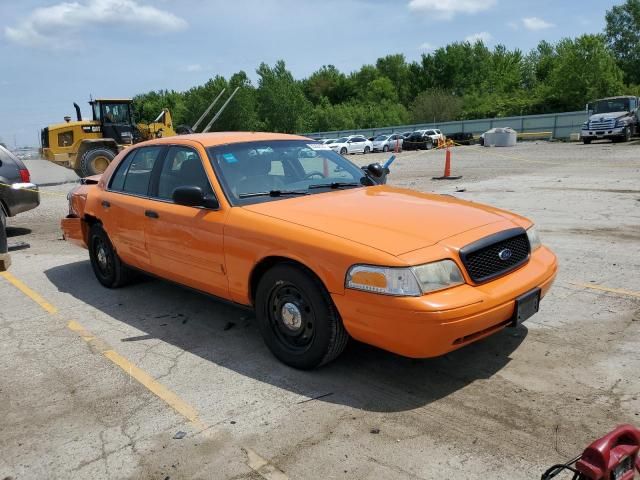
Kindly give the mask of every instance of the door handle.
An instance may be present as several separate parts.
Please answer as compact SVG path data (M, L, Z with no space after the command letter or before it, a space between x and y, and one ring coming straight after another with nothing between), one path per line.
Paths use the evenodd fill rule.
M160 217L159 216L157 212L149 210L146 210L145 212L145 216L156 219Z
M107 201L102 201L101 204L104 208L108 208L112 205L109 204L111 203Z

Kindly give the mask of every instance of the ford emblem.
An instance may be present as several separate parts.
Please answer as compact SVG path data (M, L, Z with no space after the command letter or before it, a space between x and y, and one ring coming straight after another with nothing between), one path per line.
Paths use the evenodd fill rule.
M510 249L506 248L505 248L498 253L498 256L500 259L501 260L505 261L512 257L512 252Z

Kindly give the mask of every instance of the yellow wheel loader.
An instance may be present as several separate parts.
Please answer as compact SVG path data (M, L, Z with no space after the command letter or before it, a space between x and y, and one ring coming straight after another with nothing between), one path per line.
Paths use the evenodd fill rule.
M98 99L90 101L92 112L92 120L83 120L79 105L74 103L77 118L74 122L67 116L64 123L50 125L41 131L41 155L44 159L73 170L82 178L104 172L111 161L120 151L136 143L154 138L173 136L178 134L193 133L198 126L220 98L225 91L224 88L193 127L183 126L174 127L170 111L165 108L151 124L134 124L132 113L132 99ZM238 89L234 92L204 130L208 131L227 105Z
M97 99L90 102L93 116L92 120L83 120L79 106L74 103L77 120L72 122L70 117L65 117L65 122L48 126L41 131L41 155L47 160L74 170L81 177L102 173L119 151L135 143L155 137L176 135L169 110L165 109L154 123L134 125L132 115L132 99Z

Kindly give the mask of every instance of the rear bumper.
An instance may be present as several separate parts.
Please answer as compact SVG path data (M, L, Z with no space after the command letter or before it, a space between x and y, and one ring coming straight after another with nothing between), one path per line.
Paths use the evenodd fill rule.
M83 248L88 248L86 243L87 237L87 224L80 218L73 216L68 216L61 220L61 227L63 234L63 239Z
M37 185L30 183L16 183L9 186L0 186L0 197L6 205L8 209L8 215L13 216L35 208L40 204L40 198Z
M439 356L497 332L509 324L513 316L517 297L535 288L540 288L542 297L548 291L557 273L557 261L555 255L544 246L535 251L526 265L503 277L479 286L463 285L420 297L391 297L346 289L344 295L334 294L332 298L340 313L347 331L357 340L412 358L422 358Z

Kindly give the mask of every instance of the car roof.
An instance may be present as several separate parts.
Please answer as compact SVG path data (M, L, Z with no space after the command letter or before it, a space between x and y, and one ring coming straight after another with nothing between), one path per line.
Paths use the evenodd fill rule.
M256 141L283 140L301 140L314 141L306 137L298 135L263 132L212 132L210 133L202 133L165 137L144 142L145 145L162 144L172 144L187 143L190 141L199 143L206 148L221 145L236 143L242 143Z

